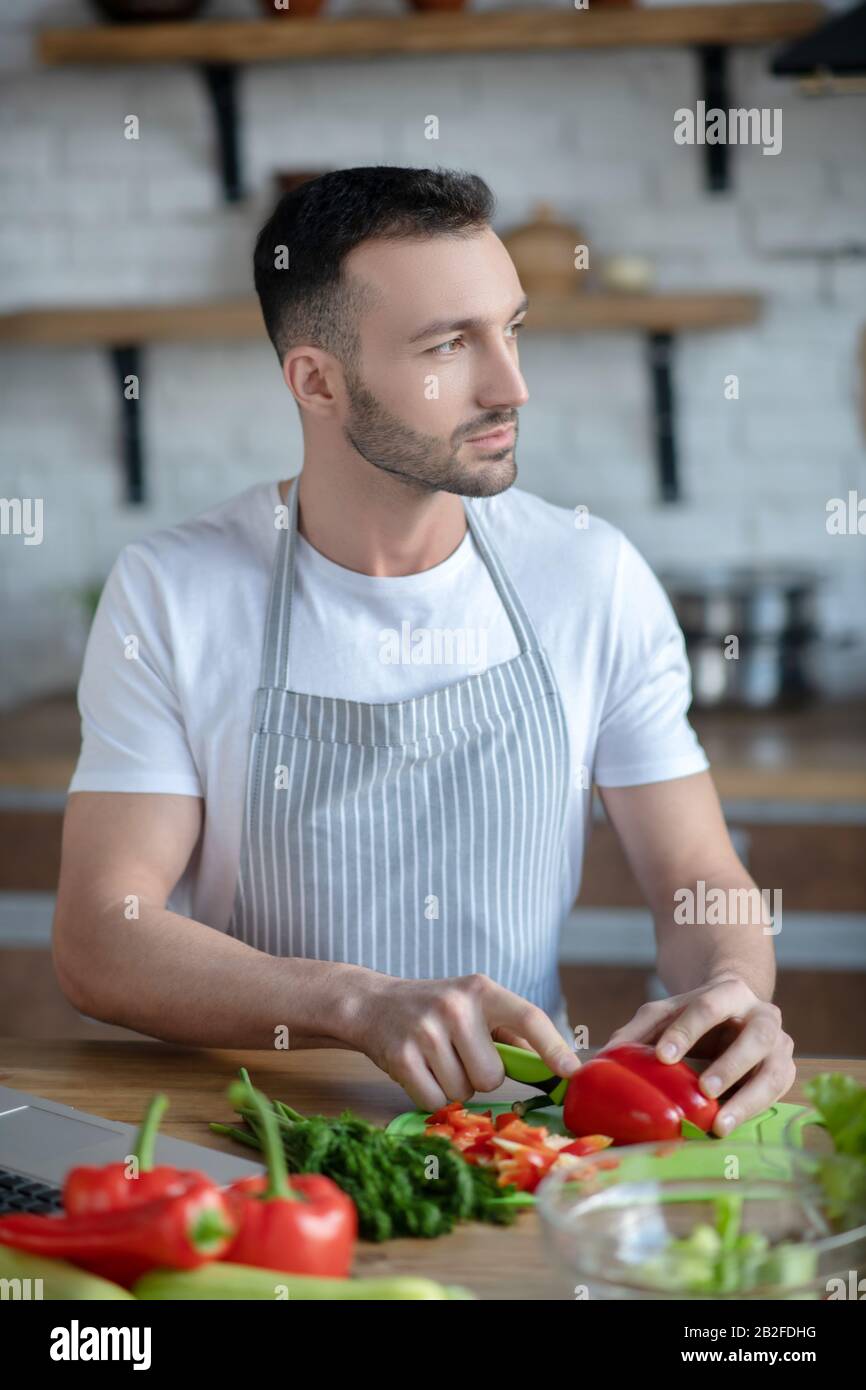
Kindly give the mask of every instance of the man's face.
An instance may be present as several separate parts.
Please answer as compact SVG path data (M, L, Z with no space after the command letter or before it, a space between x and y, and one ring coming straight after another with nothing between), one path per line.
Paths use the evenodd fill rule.
M373 285L381 298L375 308L365 311L359 325L361 349L358 373L346 370L348 407L342 423L347 440L369 463L403 479L407 485L424 492L442 490L468 496L492 496L511 486L517 474L515 455L519 408L529 397L519 369L516 340L527 302L505 246L489 227L470 237L441 236L409 241L370 240L357 247L346 259L344 272ZM476 438L497 429L506 433L488 440Z

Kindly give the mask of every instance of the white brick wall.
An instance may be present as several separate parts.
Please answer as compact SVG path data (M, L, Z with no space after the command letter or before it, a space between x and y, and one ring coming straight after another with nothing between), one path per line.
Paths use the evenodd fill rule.
M528 217L537 198L549 199L588 236L594 264L616 251L650 254L659 288L746 288L766 295L766 313L756 327L682 337L674 359L685 502L673 508L657 503L645 345L634 335L524 337L521 356L531 395L520 425L521 484L564 505L583 501L626 529L653 563L798 558L824 570L826 622L836 631L857 627L865 645L828 664L827 688L842 691L866 685L866 538L826 535L825 501L854 487L866 496L866 452L859 414L858 340L866 319L866 97L812 100L766 72L771 48L733 49L729 59L732 105L783 108L783 152L771 159L752 146L730 150L733 189L720 196L704 192L702 149L673 143L673 111L700 96L695 58L686 50L635 50L252 66L241 74L242 147L249 197L240 208L224 205L216 173L210 109L199 76L188 67L40 69L31 52L35 26L94 22L87 0L4 0L0 25L0 310L46 304L227 296L249 292L251 243L272 202L274 168L384 162L450 165L475 169L495 188L501 231ZM300 462L301 433L269 344L172 346L146 351L142 376L150 505L139 510L124 505L112 371L100 352L0 350L0 494L45 497L45 542L38 548L0 535L0 583L11 599L0 616L4 661L0 705L76 683L84 631L69 589L103 578L123 543L265 478L285 475ZM253 16L255 0L213 0L210 16ZM119 122L133 111L143 122L140 142L123 140ZM725 401L722 380L732 371L740 376L740 400ZM401 0L364 1L363 10L400 14ZM424 117L440 116L440 141L424 140ZM333 15L357 11L360 0L332 0Z

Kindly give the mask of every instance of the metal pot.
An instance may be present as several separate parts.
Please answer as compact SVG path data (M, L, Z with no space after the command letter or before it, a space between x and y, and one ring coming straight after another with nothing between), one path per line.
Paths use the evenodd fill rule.
M693 704L698 708L732 705L757 708L804 702L815 692L814 668L822 645L817 628L816 593L822 577L811 571L777 567L720 566L703 570L671 572L661 576L684 635L692 672ZM730 637L738 638L737 656L725 655L731 651Z
M813 572L791 569L762 569L751 567L721 567L704 571L671 573L662 577L681 626L687 638L723 638L733 633L743 641L757 638L796 637L801 640L814 636L817 630L816 611L816 591L822 577Z
M686 638L686 645L692 676L693 703L696 708L711 708L723 705L733 705L757 708L804 703L815 693L814 673L818 654L823 644L817 640L791 640L781 636L741 642L736 658L725 656L725 643L719 638Z

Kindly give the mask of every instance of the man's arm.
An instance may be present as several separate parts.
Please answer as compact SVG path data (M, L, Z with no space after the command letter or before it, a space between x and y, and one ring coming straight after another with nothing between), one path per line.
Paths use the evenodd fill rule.
M184 870L201 832L202 798L167 794L79 792L70 794L64 821L61 867L54 924L53 956L60 985L72 1004L86 1014L171 1042L214 1047L273 1048L277 1026L290 1028L290 1047L307 1046L303 1034L321 1034L321 1018L327 1018L342 1032L341 1005L349 996L349 977L360 968L343 964L270 956L203 924L165 909L167 899ZM318 1046L351 1046L338 1038L318 1038Z
M394 978L353 964L268 955L204 924L166 910L165 903L189 861L201 831L202 798L170 794L81 792L69 794L64 824L61 869L54 926L54 963L63 992L80 1011L170 1042L207 1047L274 1048L277 1029L288 1029L289 1048L338 1047L362 1051L402 1086L418 1107L430 1110L500 1086L505 1072L492 1040L529 1044L557 1075L570 1075L580 1064L544 1011L479 973L443 980Z
M653 915L657 944L657 971L670 993L683 993L729 971L739 974L761 999L771 1001L775 985L775 958L768 918L741 924L681 924L675 921L676 893L687 888L693 892L701 879L709 890L757 890L757 886L740 861L730 838L714 784L708 771L690 776L646 785L600 789L602 801Z
M719 1136L769 1106L788 1091L796 1078L792 1039L782 1028L781 1010L771 1001L775 985L775 965L770 918L761 901L753 899L758 911L728 913L728 921L679 923L675 919L676 893L695 889L702 879L707 896L713 890L732 890L758 891L733 849L710 774L706 772L655 784L601 789L603 803L655 917L658 974L671 992L671 998L645 1003L625 1026L616 1030L607 1044L638 1040L654 1046L661 1061L675 1062L690 1053L713 1059L699 1081L705 1093L721 1100L712 1128Z

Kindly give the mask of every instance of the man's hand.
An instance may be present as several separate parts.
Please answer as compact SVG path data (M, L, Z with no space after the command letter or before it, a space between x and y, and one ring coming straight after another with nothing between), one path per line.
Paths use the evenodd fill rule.
M655 1045L657 1054L663 1062L675 1062L688 1054L714 1059L698 1081L705 1094L714 1098L725 1096L712 1128L720 1136L766 1108L789 1091L797 1075L792 1058L794 1041L782 1028L781 1012L775 1004L761 1000L743 980L731 972L712 979L697 989L642 1005L630 1022L613 1033L606 1046L631 1041Z
M352 1018L348 1040L400 1084L419 1108L433 1111L454 1100L467 1101L477 1092L495 1090L505 1079L503 1064L493 1044L494 1040L524 1046L538 1053L556 1075L571 1076L581 1063L544 1011L480 973L443 980L402 979L365 971L350 1013Z

